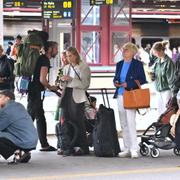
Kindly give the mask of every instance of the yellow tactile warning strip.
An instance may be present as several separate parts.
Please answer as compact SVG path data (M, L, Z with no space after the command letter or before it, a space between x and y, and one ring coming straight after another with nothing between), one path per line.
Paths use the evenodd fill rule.
M72 174L56 176L41 176L25 178L12 178L8 180L58 180L71 179L83 177L98 177L105 176L120 175L124 175L129 174L127 175L134 174L153 173L167 172L180 171L180 167L178 165L178 167L160 168L148 169L130 170L111 171L107 172L91 173L86 173Z

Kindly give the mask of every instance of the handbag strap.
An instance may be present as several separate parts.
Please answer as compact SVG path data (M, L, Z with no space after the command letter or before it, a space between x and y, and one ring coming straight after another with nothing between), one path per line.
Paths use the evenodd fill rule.
M77 76L80 81L82 81L79 75L72 64L70 64L70 65ZM89 98L88 93L89 92L85 91L86 96L89 102L90 102Z
M141 89L141 85L139 81L140 80L134 80L137 85L139 89Z
M141 111L142 110L136 109L138 113L138 114L144 116L147 112L147 108L142 114ZM140 80L134 80L137 85L139 89L141 89L141 85L139 81Z
M81 81L81 79L79 75L72 64L70 64L70 65L77 76L80 81Z

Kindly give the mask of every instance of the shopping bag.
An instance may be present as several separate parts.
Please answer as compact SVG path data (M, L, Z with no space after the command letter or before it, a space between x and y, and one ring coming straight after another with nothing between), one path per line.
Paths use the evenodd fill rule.
M142 90L139 82L140 81L135 81L137 84L139 88L139 89L130 90L130 91L125 90L124 95L123 93L123 98L124 108L127 109L134 109L149 108L150 106L150 92L149 88L143 89Z

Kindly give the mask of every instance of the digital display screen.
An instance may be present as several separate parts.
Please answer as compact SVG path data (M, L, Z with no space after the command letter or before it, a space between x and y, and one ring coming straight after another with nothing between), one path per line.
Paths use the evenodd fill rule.
M90 0L90 5L112 5L113 4L113 0Z
M74 12L73 4L73 0L45 0L43 1L42 2L42 15L44 19L69 19L73 18Z
M27 5L27 0L4 0L3 3L3 7L6 8L11 8L22 7L26 7Z

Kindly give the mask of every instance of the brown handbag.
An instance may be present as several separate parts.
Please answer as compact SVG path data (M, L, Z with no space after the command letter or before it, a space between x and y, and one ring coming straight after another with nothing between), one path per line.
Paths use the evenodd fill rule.
M149 108L150 106L150 92L149 88L143 89L141 89L141 86L139 81L135 80L135 81L137 84L139 88L139 89L130 90L130 91L125 90L124 95L123 93L123 98L124 108L127 109L132 109Z

